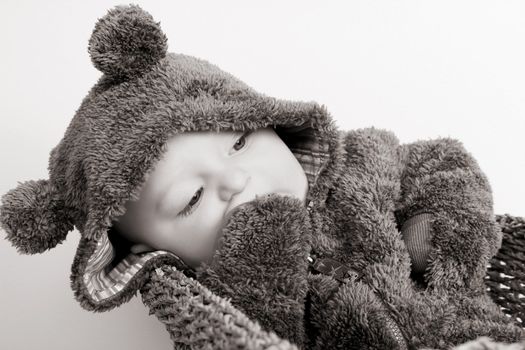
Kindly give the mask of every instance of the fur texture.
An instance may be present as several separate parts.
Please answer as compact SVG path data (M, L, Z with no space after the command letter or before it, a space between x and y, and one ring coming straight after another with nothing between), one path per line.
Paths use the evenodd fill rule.
M76 299L87 311L102 312L120 306L141 291L144 302L168 328L176 348L322 349L326 348L395 349L429 347L445 349L480 336L490 336L497 341L519 341L524 331L510 322L486 294L483 285L485 265L500 246L501 232L495 224L489 182L460 142L446 138L401 145L391 132L374 128L340 132L325 107L313 102L286 101L263 95L207 61L182 54L166 53L166 38L153 18L137 5L115 7L97 22L88 46L93 63L103 74L82 102L59 144L50 151L48 179L24 182L1 198L0 219L10 241L22 253L40 253L57 245L75 226L82 235L71 268L71 285ZM107 286L96 282L110 270L116 272L106 240L114 219L124 213L126 201L136 200L154 165L165 153L167 140L175 134L190 131L212 131L256 129L271 126L282 128L282 137L292 141L294 127L309 131L310 153L321 165L307 193L308 210L274 197L252 203L239 209L224 237L225 249L218 253L214 262L198 277L181 267L176 256L167 252L143 256L140 261L125 272L132 277L124 283ZM422 286L410 278L410 260L399 230L405 221L423 211L432 213L433 249ZM338 259L359 273L359 277L336 281L332 275L316 275L307 270L307 255Z
M487 295L483 281L487 264L501 244L501 228L496 224L493 212L490 185L476 162L459 141L448 138L421 141L400 145L392 132L374 128L347 131L344 140L346 154L346 170L338 177L338 186L332 188L324 206L320 210L324 228L314 235L313 247L318 250L317 255L333 257L348 264L361 273L360 281L352 280L338 288L332 287L328 292L332 297L323 296L314 288L315 300L325 300L322 306L313 305L314 310L333 309L319 313L312 311L312 317L319 317L319 321L311 323L324 325L314 332L313 348L333 347L337 341L338 346L369 348L393 348L390 339L379 331L374 335L368 334L378 320L372 316L382 307L373 301L373 294L379 296L398 325L410 348L428 347L447 348L486 334L497 341L515 342L522 339L525 333L508 319ZM433 213L434 218L431 224L433 235L429 264L422 285L410 278L410 259L398 229L407 220L421 211ZM328 284L325 278L315 282ZM345 320L345 327L339 326Z
M64 241L69 231L73 230L73 223L56 188L46 179L30 180L19 184L18 188L12 189L2 196L3 205L0 214L0 221L7 234L6 239L10 241L12 245L16 247L18 252L22 254L32 254L41 253L53 248Z

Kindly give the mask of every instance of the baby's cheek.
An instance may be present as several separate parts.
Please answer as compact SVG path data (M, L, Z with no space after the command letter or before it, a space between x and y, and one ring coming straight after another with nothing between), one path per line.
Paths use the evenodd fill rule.
M211 250L209 249L201 249L197 251L192 251L191 253L187 254L183 257L179 256L184 262L193 268L197 268L196 267L204 262L209 262L211 259L213 255Z

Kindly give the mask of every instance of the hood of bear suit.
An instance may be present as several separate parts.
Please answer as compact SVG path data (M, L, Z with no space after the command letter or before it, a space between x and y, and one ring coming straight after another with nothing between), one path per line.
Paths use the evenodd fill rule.
M146 281L149 271L163 264L171 264L185 271L185 264L173 253L161 250L136 254L120 249L111 234L113 220L124 213L126 201L136 199L151 170L166 150L167 140L175 134L190 131L213 131L254 129L272 126L298 159L306 172L309 184L306 202L313 206L322 205L342 163L341 135L325 107L313 102L299 102L277 99L259 93L235 77L204 60L186 55L167 52L167 40L158 23L138 5L119 5L108 11L106 15L98 20L89 42L89 52L93 63L103 74L81 103L62 139L50 152L49 179L23 182L3 197L2 224L12 244L25 254L41 253L59 244L74 227L82 234L71 269L71 284L76 298L86 310L106 311L131 299Z

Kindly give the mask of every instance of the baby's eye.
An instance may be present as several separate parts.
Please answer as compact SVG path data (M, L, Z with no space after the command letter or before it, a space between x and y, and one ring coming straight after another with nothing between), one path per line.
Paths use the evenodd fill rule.
M200 195L202 191L202 186L191 199L188 205L191 206L192 206L197 202L200 197Z
M190 201L186 207L179 215L182 216L186 216L192 213L195 209L195 202L196 204L199 200L201 196L203 189L203 187L201 187L190 200Z
M245 146L246 142L246 140L245 138L254 130L248 130L236 141L233 147L236 151L240 150L241 149Z

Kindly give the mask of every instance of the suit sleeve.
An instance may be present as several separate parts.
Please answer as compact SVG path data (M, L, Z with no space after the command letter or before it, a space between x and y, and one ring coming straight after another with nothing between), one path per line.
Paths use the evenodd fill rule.
M433 277L429 287L441 288L445 291L451 288L456 289L481 290L485 288L483 280L490 258L495 255L501 244L501 231L495 220L491 186L486 176L473 156L468 152L460 141L450 138L440 138L431 140L422 140L399 146L399 155L402 163L401 184L401 197L396 206L395 217L400 228L409 220L424 213L430 217L429 224L431 231L431 249L429 255L429 265L433 271Z

